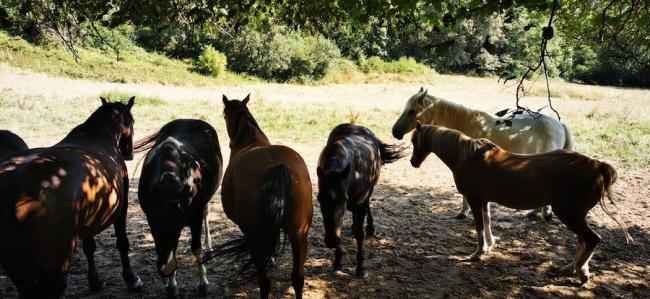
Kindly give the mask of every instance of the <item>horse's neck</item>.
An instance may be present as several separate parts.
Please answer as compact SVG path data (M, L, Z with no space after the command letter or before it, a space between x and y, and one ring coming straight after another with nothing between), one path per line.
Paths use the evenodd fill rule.
M250 125L246 132L239 132L238 136L235 139L231 140L230 146L231 150L231 158L242 152L244 152L257 147L266 146L270 145L270 142L264 133L259 129Z
M119 132L117 128L111 128L102 126L102 124L88 120L87 121L77 126L62 140L55 146L82 146L95 149L101 149L107 152L119 152L118 145Z
M452 171L461 160L461 153L465 150L461 147L465 146L465 141L467 138L458 132L452 132L446 129L435 126L422 133L426 134L424 145L426 150L433 153L441 159ZM453 133L459 133L457 135Z
M460 131L467 135L475 138L482 137L485 123L494 123L493 118L488 114L478 110L474 110L461 105L428 95L425 99L425 103L426 107L420 117L423 122L442 126Z

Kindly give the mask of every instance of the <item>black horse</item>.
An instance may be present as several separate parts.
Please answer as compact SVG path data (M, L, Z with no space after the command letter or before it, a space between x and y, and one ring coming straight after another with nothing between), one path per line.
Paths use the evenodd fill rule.
M28 147L21 137L7 130L0 130L0 158L12 152L21 150L28 149Z
M207 217L209 209L208 204L219 185L223 170L222 156L216 130L211 125L201 120L181 119L169 122L158 131L135 145L135 151L139 152L151 149L146 155L139 183L138 193L140 205L146 215L153 236L158 257L157 266L160 276L167 278L167 293L171 296L178 295L178 290L175 277L176 269L176 251L181 231L186 225L191 228L191 249L196 259L199 273L198 296L208 296L209 286L202 258L202 246L201 241L202 227L205 226L205 249L211 250L211 242Z
M130 111L134 103L134 97L127 104L109 103L102 97L102 105L83 123L74 128L62 141L52 147L32 149L14 152L4 157L0 165L0 263L16 286L21 298L57 298L62 296L66 286L66 276L78 239L83 240L83 249L88 261L88 281L92 290L100 289L104 286L97 273L94 260L95 243L94 236L113 224L122 263L122 275L129 290L140 289L143 283L132 270L128 253L129 243L126 231L129 180L124 160L132 159L133 118Z
M331 131L327 143L320 155L317 171L319 191L317 197L322 211L325 230L325 243L328 248L336 248L333 266L334 271L340 271L343 252L340 246L341 224L346 209L353 212L353 224L352 228L357 244L357 263L356 274L360 277L366 277L367 273L363 265L364 261L363 244L364 236L363 225L367 214L368 223L366 229L366 235L371 236L375 234L375 228L369 204L373 189L379 178L381 166L386 163L391 163L405 156L405 148L383 143L367 128L351 124L340 124Z

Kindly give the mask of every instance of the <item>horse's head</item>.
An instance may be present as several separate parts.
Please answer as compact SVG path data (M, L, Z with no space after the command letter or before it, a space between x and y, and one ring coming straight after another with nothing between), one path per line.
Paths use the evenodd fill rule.
M416 121L415 130L412 135L411 141L413 146L412 156L410 161L413 167L419 168L422 163L431 152L425 148L422 143L421 133L422 125L419 121Z
M395 123L392 129L392 133L394 137L400 140L402 139L404 135L414 129L419 116L423 110L427 108L426 100L427 90L421 87L419 91L408 100L402 113Z
M243 100L235 100L237 99L229 100L224 93L222 99L224 106L224 116L226 124L228 135L232 141L237 136L238 128L243 117L250 113L248 109L247 104L250 98L250 94L246 96Z
M350 163L342 170L335 170L327 171L318 166L317 171L319 190L317 197L320 204L325 230L325 243L328 248L334 248L340 243L341 227L342 221L348 199L347 181L350 171Z
M117 146L123 156L124 160L133 160L133 128L134 120L131 113L131 108L133 107L135 98L134 96L129 99L127 104L123 104L118 102L110 103L104 98L100 97L102 104L102 108L110 114L110 120L113 124L118 126Z

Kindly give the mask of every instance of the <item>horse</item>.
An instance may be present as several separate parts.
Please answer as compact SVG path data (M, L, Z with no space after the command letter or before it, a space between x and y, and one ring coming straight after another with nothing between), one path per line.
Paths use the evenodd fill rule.
M617 172L610 164L567 150L559 150L538 154L524 155L507 152L487 139L473 139L455 130L435 125L423 125L418 121L412 137L413 150L411 161L413 167L418 168L427 156L433 151L452 172L458 191L466 197L474 216L478 247L468 259L475 261L494 247L494 238L491 232L489 203L493 202L514 209L531 209L550 204L558 219L578 237L578 243L574 261L562 270L567 273L576 274L583 284L589 281L589 261L602 238L588 226L585 215L596 205L600 204L606 214L616 221L622 228L628 244L634 242L622 222L612 216L604 206L604 196L611 200L611 187L616 180Z
M363 278L367 276L367 272L363 264L364 260L363 244L364 238L363 224L367 214L366 235L371 236L375 235L375 228L369 204L371 195L380 175L381 165L391 163L405 156L405 149L398 146L386 144L379 140L372 131L365 127L346 123L337 126L331 131L326 144L320 155L317 168L318 184L319 189L317 199L320 204L325 229L324 242L328 248L335 248L335 256L333 264L333 271L340 271L343 252L340 245L341 235L341 224L346 209L353 213L353 224L352 228L357 244L357 260L356 275Z
M29 149L9 154L0 164L0 262L17 289L21 298L57 298L62 296L66 286L66 275L79 238L83 241L83 249L88 261L88 281L92 292L103 288L104 284L97 274L94 258L95 245L94 236L113 224L122 265L122 276L130 292L142 288L143 282L131 269L129 254L129 242L126 231L129 180L125 160L133 159L132 140L134 121L130 111L135 102L132 96L127 104L111 103L101 97L102 104L87 120L73 129L63 140L51 147Z
M282 252L285 242L281 240L281 234L289 239L293 256L293 266L291 278L296 298L302 298L304 279L304 265L308 249L308 234L312 220L312 187L307 167L301 156L289 147L271 144L247 107L250 95L241 100L229 100L224 94L223 99L225 120L230 143L230 160L224 175L221 192L223 209L227 217L238 225L244 236L221 245L204 258L209 259L216 257L232 258L236 261L246 260L239 273L242 281L252 278L254 268L259 284L261 298L268 298L271 286L271 267L275 260Z
M541 114L533 114L523 113L510 120L512 126L502 125L496 125L503 123L507 119L499 117L494 117L487 113L469 108L428 94L427 90L422 87L419 91L408 100L402 113L393 126L392 131L394 137L401 140L405 134L413 130L417 121L426 124L433 124L455 129L473 138L486 138L508 151L523 154L530 154L541 153L561 149L573 150L574 144L571 133L568 126L548 116ZM549 206L528 213L528 218L535 218L540 211L547 221L552 218L552 212ZM466 198L463 198L462 206L455 218L464 220L470 208Z
M212 247L207 217L209 210L208 203L218 188L223 171L223 160L216 130L209 124L201 120L189 119L179 119L167 123L157 132L136 143L134 149L136 153L149 150L145 157L139 182L138 195L140 205L146 216L153 237L158 258L157 263L158 274L167 279L167 294L172 297L179 295L176 280L176 251L181 231L185 226L189 226L191 231L191 249L198 267L199 278L198 289L198 296L209 296L209 283L206 276L206 270L202 260L202 251L201 236L203 227L205 227L204 247L209 251Z
M0 158L12 152L28 149L28 147L22 138L10 131L6 130L0 130Z

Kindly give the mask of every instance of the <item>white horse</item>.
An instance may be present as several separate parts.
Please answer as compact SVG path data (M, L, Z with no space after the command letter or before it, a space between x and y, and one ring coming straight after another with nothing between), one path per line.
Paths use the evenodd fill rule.
M524 154L536 154L561 149L573 150L573 140L568 127L562 123L546 115L540 115L536 118L525 112L516 116L512 121L512 125L508 126L503 123L505 118L495 117L482 111L476 110L427 94L427 91L422 88L408 100L402 113L392 128L393 137L401 140L405 134L413 130L416 125L416 121L426 124L438 125L457 130L473 138L486 138L509 152ZM463 204L455 218L460 219L465 218L470 208L465 197L463 200ZM548 206L543 208L543 217L549 221L552 217L551 208ZM541 209L529 212L529 217L536 216ZM498 120L501 124L497 125Z

